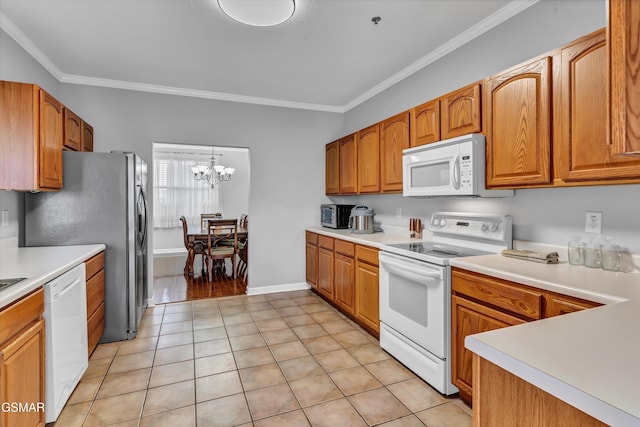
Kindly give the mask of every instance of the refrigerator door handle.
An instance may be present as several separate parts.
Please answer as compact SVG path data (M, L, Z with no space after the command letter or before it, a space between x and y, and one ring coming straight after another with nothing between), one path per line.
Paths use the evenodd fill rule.
M148 229L147 231L148 221L147 216L148 212L147 205L146 196L141 186L140 191L140 198L141 202L138 207L139 213L138 212L139 219L138 223L141 233L140 246L143 247L145 246L147 237ZM142 222L140 217L144 220Z

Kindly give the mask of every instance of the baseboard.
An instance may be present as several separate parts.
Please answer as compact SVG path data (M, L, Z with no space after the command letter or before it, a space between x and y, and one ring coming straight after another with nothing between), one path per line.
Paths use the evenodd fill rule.
M154 249L153 252L153 257L156 258L170 257L181 256L186 256L187 252L185 248L168 248L164 249Z
M247 295L257 295L274 293L301 290L307 290L311 288L305 281L300 283L296 283L280 285L276 285L255 287L247 287Z

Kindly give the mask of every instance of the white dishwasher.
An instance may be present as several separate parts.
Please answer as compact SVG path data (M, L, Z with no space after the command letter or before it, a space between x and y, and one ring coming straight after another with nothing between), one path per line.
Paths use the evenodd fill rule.
M46 383L45 418L47 423L55 421L58 417L66 402L88 367L88 347L86 301L86 275L85 264L82 263L44 285L45 310L44 312L46 345L45 349L46 371Z

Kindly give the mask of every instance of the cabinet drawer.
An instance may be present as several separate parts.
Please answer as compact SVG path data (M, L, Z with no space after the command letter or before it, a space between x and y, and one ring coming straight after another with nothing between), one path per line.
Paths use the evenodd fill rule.
M44 290L40 288L18 301L11 304L0 311L0 345L8 340L29 325L30 323L39 319L44 311Z
M86 278L87 280L97 273L100 270L104 268L104 252L100 252L100 253L96 255L90 259L85 262L86 272Z
M336 238L334 243L335 247L335 252L338 253L351 257L354 257L355 251L355 244L353 243L337 239Z
M474 273L454 269L452 273L452 291L457 294L461 294L486 304L491 305L528 319L534 320L542 318L543 297L543 293L534 291L517 284Z
M87 281L86 288L86 296L87 316L89 317L96 309L100 304L104 302L104 270L100 270L97 274Z
M326 249L333 250L334 248L334 239L330 237L319 235L318 238L318 246Z
M374 265L378 267L378 249L360 245L356 245L355 251L357 259Z
M87 321L88 341L88 350L89 356L93 352L103 334L104 330L104 303L102 303L93 314L89 317Z
M318 241L318 235L314 233L307 231L306 232L306 243L312 244L313 245L317 245Z

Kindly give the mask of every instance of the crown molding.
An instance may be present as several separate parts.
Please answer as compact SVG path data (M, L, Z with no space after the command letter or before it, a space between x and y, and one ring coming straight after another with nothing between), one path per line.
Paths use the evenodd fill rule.
M388 78L343 106L345 113L415 73L448 54L507 20L539 2L541 0L514 0L494 13L440 46L402 70Z
M13 23L4 13L0 11L0 28L6 32L11 37L51 74L59 81L60 81L64 74L48 57L48 56L35 45L18 26Z
M60 81L66 83L103 87L161 94L191 97L224 101L244 103L298 109L340 113L344 112L343 107L327 105L306 103L276 99L256 97L233 94L175 87L133 82L98 78L68 74L64 74Z
M178 96L182 96L224 101L297 109L336 113L345 113L368 100L448 54L507 20L539 2L541 0L514 0L462 33L448 41L407 67L391 76L343 106L338 106L308 103L200 90L100 78L63 73L4 13L0 12L0 27L61 83L75 84Z

